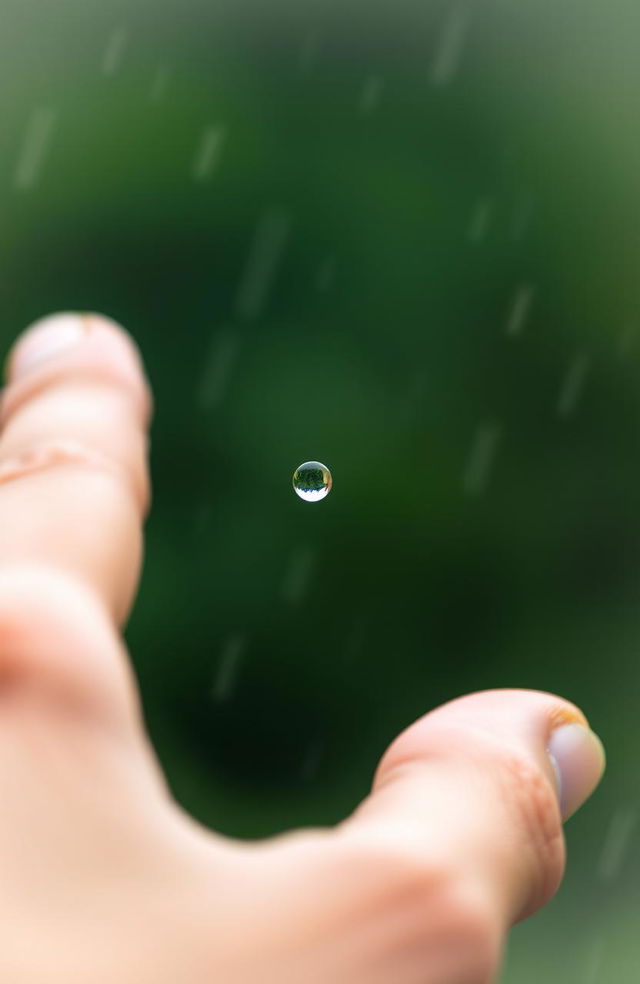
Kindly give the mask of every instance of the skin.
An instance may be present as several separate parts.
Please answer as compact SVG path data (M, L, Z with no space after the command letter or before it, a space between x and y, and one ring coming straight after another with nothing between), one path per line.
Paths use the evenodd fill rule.
M564 844L554 771L545 750L550 731L561 722L586 722L579 708L554 695L530 691L490 691L457 699L421 718L396 739L381 761L369 797L339 826L287 834L257 844L236 842L200 827L173 802L144 731L138 697L120 631L132 603L141 565L143 521L149 506L146 432L152 404L138 352L128 336L108 319L86 314L80 343L26 367L29 336L19 339L10 356L2 402L0 448L0 774L0 980L9 984L326 984L488 984L495 979L508 927L546 903L559 886L564 866ZM603 763L588 765L573 809L596 785Z

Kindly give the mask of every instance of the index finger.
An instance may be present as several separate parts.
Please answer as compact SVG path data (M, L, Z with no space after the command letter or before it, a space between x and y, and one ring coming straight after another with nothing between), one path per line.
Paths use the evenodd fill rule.
M140 358L132 339L117 324L99 315L66 313L44 318L26 331L15 344L7 362L8 382L2 398L0 453L0 670L20 673L75 694L91 695L90 703L130 708L135 691L117 630L128 614L138 582L142 555L142 523L148 507L147 433L151 401Z
M35 324L19 338L8 359L8 382L2 402L0 449L0 523L4 533L0 554L0 572L16 565L34 564L67 572L95 591L118 622L126 616L137 583L141 557L141 523L148 506L147 444L146 431L151 403L139 356L130 338L113 322L98 315L69 313L51 316Z

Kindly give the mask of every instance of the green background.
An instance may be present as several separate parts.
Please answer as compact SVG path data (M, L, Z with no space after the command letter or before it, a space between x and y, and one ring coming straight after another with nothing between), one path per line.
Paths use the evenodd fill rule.
M378 757L398 730L445 699L488 687L530 687L562 693L584 709L609 751L608 774L594 800L567 825L569 872L557 900L511 936L504 973L506 984L633 982L640 966L637 827L640 600L639 334L640 8L636 0L491 0L487 2L163 0L0 0L0 306L4 348L27 323L52 310L99 309L127 326L142 348L158 404L151 445L155 495L141 595L128 631L150 730L178 800L204 821L243 838L267 835L296 825L336 822L365 794ZM293 468L309 458L332 468L334 489L321 504L303 504L290 489Z

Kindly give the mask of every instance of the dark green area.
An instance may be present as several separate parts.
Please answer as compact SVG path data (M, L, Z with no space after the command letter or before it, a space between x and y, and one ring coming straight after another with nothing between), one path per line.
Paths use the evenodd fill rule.
M56 309L99 309L124 323L141 346L158 403L151 448L155 495L141 595L128 631L150 730L176 795L199 819L241 836L265 836L297 824L335 823L366 793L378 757L398 730L445 699L488 687L530 687L557 692L581 705L608 747L609 775L592 803L569 824L569 878L557 903L516 934L505 977L516 984L588 979L589 939L608 934L608 912L630 930L602 953L602 980L633 980L638 858L633 843L615 880L599 874L600 855L615 811L638 808L640 587L639 136L637 121L639 8L635 0L523 0L519 2L269 2L1 0L0 291L4 345L32 319ZM330 463L336 487L320 508L301 502L290 489L295 464L316 457ZM35 112L50 128L38 174L22 188L17 174ZM459 65L446 53L460 37Z

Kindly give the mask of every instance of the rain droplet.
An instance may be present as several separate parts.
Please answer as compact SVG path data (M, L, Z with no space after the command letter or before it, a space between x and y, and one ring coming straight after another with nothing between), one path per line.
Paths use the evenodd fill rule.
M300 465L293 474L293 487L298 496L304 500L312 502L319 501L327 496L332 486L332 477L328 468L323 464L317 461L309 461Z

